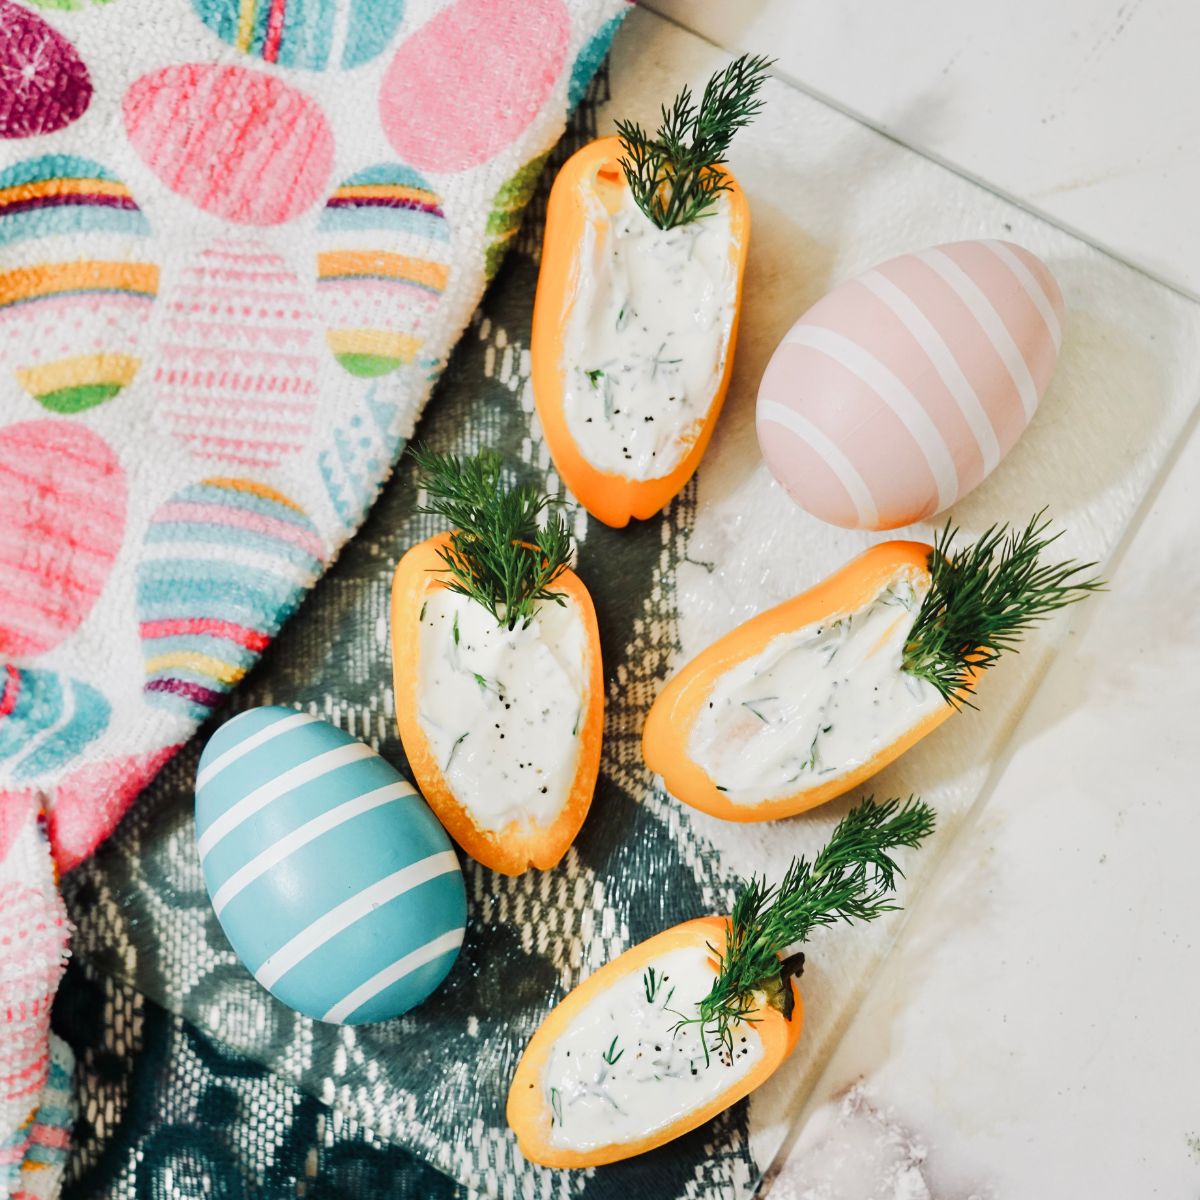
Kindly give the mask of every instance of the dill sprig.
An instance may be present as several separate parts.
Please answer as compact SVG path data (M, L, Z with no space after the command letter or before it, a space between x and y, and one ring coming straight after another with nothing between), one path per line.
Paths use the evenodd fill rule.
M710 79L697 106L689 87L684 87L669 109L662 105L662 122L653 138L636 121L616 121L623 152L620 162L635 202L661 230L688 223L703 215L731 185L716 166L724 163L733 135L751 121L764 104L758 93L774 60L744 54Z
M1105 587L1098 577L1083 578L1097 564L1072 561L1043 563L1041 556L1062 534L1049 534L1050 521L1044 509L1035 514L1021 533L1002 525L993 525L972 545L953 551L952 545L959 531L948 521L937 538L929 562L931 581L904 649L903 670L932 683L951 706L972 705L965 695L973 691L973 673L991 667L1005 651L1014 650L1028 628L1053 612Z
M934 829L935 813L929 805L911 796L904 804L896 798L880 804L867 797L840 821L826 845L811 862L802 857L793 860L780 883L768 886L766 879L751 876L743 885L735 901L722 950L720 968L709 992L699 1003L696 1017L682 1018L675 1029L694 1024L700 1025L707 1056L710 1036L716 1038L715 1048L732 1054L734 1027L741 1022L754 1022L765 997L784 1007L790 984L779 958L786 949L806 940L815 929L842 921L869 921L899 906L892 902L897 876L904 876L889 852L898 847L917 848Z
M453 525L448 544L439 551L449 577L446 587L479 603L510 630L533 619L538 600L564 604L564 593L552 590L552 585L567 568L574 554L574 541L561 514L553 510L558 502L532 484L509 485L503 481L500 455L488 449L470 457L436 453L420 446L410 449L429 501L417 511L445 517Z

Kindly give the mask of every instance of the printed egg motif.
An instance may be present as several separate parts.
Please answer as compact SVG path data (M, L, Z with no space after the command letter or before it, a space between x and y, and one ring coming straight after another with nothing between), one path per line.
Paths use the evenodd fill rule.
M308 210L324 190L333 164L334 140L327 119L314 99L271 75L234 66L192 63L163 68L138 78L127 90L121 103L126 130L135 150L165 186L207 212L233 223L267 227L285 222Z
M325 555L317 531L301 508L286 496L252 480L221 477L188 486L156 510L150 522L137 575L137 604L146 675L144 691L148 702L194 720L202 720L257 659L320 573Z
M485 250L485 279L490 282L498 269L511 243L519 233L525 209L535 189L542 170L549 156L547 151L527 162L503 184L493 199L485 229L488 240Z
M23 782L56 772L77 758L85 748L106 730L110 717L110 705L103 695L90 685L49 670L17 667L8 663L0 668L0 775Z
M389 1020L422 1002L445 978L458 955L465 931L466 899L460 865L445 832L417 791L374 750L322 720L278 706L245 711L219 728L203 750L196 779L196 830L198 851L214 911L236 953L258 981L285 1004L316 1019L340 1025Z
M397 164L381 164L362 170L345 180L329 198L318 225L317 285L320 304L327 328L326 339L339 364L354 376L371 377L386 374L416 359L448 281L450 252L449 228L438 196L417 172Z
M140 366L138 347L158 286L159 268L147 260L148 223L125 185L97 162L69 155L51 154L23 161L0 171L0 241L5 269L0 272L0 358L10 365L19 384L47 410L71 415L109 400L131 381Z
M404 0L191 0L198 16L223 42L275 66L323 71L332 63L346 70L371 60L385 49L404 17Z
M41 18L9 0L0 0L0 139L13 139L53 133L76 121L88 109L93 89L87 68L71 43Z
M1065 302L1049 268L1027 249L1003 241L966 241L900 256L835 289L810 309L789 331L771 358L760 385L757 406L758 440L769 469L799 505L825 521L850 528L890 529L924 519L952 505L981 482L1014 445L1032 417L1050 380L1061 344Z
M189 262L175 284L163 293L164 319L155 381L160 392L154 418L197 457L241 469L271 468L305 448L318 402L319 326L305 289L280 256L258 242L224 239L205 248Z
M425 171L459 171L484 163L518 138L537 115L563 69L570 33L570 18L562 0L455 0L401 43L382 80L379 99L380 121L389 141L401 159Z
M127 481L115 452L105 440L82 424L60 419L39 419L0 427L0 656L26 657L47 653L75 631L88 615L106 583L124 537L127 503Z

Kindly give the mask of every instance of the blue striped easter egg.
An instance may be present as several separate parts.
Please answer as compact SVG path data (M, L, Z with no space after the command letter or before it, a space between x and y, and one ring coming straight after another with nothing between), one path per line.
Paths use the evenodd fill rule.
M196 778L196 836L205 879L217 918L237 955L260 983L286 1005L317 1019L339 1025L389 1020L418 1005L439 986L455 962L463 939L466 915L465 889L458 859L445 832L420 795L374 750L324 721L281 707L261 707L244 712L219 728L204 748Z

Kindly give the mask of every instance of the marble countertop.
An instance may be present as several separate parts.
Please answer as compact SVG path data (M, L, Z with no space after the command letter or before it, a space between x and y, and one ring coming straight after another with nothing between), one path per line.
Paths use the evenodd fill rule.
M1079 1195L1094 1200L1200 1196L1200 1023L1200 939L1193 910L1200 681L1200 430L1194 417L1108 569L1110 591L1087 606L1019 723L981 799L913 904L892 950L825 1065L764 1188L768 1200L1018 1200ZM1067 0L1054 6L1023 0L1002 8L924 0L893 7L860 0L780 0L732 5L715 0L651 0L648 6L730 51L766 51L778 56L781 77L1157 278L1164 292L1200 293L1200 225L1191 216L1198 109L1185 97L1200 10L1180 0ZM1166 360L1142 364L1172 386Z

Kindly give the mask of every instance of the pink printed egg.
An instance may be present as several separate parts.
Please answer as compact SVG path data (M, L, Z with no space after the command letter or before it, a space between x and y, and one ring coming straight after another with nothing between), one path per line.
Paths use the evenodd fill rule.
M279 255L259 242L229 238L212 243L193 257L161 299L165 310L155 382L159 391L155 418L197 458L237 469L270 469L306 446L318 400L320 335L309 292Z
M571 22L562 0L455 0L400 45L384 76L379 96L381 124L392 146L407 163L421 170L454 172L481 164L513 142L535 118L564 67Z
M234 223L266 227L288 221L306 210L323 194L333 161L334 141L328 122L315 100L271 75L235 66L193 63L167 67L142 76L127 89L122 104L125 127L135 149L164 185L205 211Z
M56 418L20 422L0 428L0 607L0 656L27 657L47 652L76 630L91 610L107 581L124 536L127 498L126 478L115 453L105 440L78 422Z
M774 351L757 394L757 433L764 458L773 475L801 507L832 524L852 528L891 529L924 519L949 507L984 480L1016 442L1034 414L1054 369L1061 343L1064 306L1061 290L1047 267L1031 252L1011 243L987 240L952 243L895 258L834 289L801 317Z

